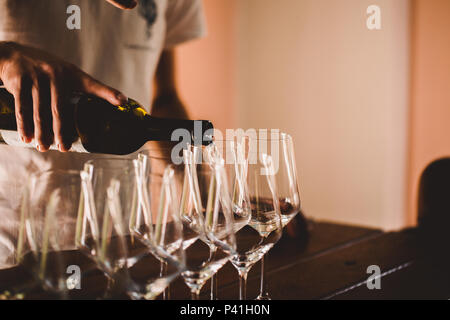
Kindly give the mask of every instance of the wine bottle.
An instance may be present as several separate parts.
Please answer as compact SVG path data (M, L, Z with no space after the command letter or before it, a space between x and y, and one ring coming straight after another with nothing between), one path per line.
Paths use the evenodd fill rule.
M89 95L74 95L68 107L73 118L73 125L78 136L72 146L71 151L125 155L137 151L148 141L175 141L206 145L212 142L213 136L213 126L211 122L203 120L191 120L158 118L150 116L136 101L129 99L127 105L115 106L100 98ZM13 96L6 89L0 88L0 131L1 137L0 141L8 144L35 147L34 143L24 144L18 137ZM50 149L57 149L53 145Z

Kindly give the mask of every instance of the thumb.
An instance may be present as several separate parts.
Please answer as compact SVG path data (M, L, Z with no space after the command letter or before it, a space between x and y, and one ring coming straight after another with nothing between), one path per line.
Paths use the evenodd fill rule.
M83 82L83 88L82 88L84 92L101 98L116 106L119 105L128 103L128 98L123 94L119 91L115 89L105 85L102 83L88 76L87 75Z

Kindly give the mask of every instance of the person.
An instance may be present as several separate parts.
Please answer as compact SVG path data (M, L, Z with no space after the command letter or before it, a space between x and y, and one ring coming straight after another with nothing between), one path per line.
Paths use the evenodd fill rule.
M7 91L14 95L18 133L23 142L34 142L37 150L0 145L0 268L14 264L14 249L17 236L18 215L21 199L20 195L27 177L33 171L58 167L79 169L90 156L75 153L63 154L71 149L70 133L65 108L72 92L80 92L95 95L117 105L126 102L128 96L145 105L152 105L151 114L160 117L166 116L183 118L188 116L188 111L181 101L175 83L175 62L174 48L179 44L205 35L205 21L201 0L0 0L0 80ZM48 151L52 144L56 145L60 152Z

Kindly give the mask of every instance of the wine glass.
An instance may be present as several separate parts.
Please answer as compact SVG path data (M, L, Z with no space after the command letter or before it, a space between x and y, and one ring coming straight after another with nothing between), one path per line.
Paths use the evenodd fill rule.
M138 184L138 193L139 203L142 209L130 222L130 226L134 235L148 247L150 251L160 262L160 275L165 278L170 275L170 268L178 270L177 276L184 268L184 263L183 228L178 214L179 202L179 194L176 187L176 169L171 165L166 165L162 174L157 170L153 171L150 167L148 155L144 154L140 154L138 158L134 162ZM168 299L168 293L169 282L166 287L163 298Z
M191 289L192 299L197 300L201 289L207 280L217 273L235 252L234 223L231 200L228 187L228 183L225 172L223 159L215 158L213 163L200 163L196 160L202 149L196 147L191 150L184 150L185 168L185 181L180 210L184 233L191 239L189 247L185 249L186 269L182 274L186 284ZM216 249L213 253L211 249L213 245Z
M87 204L80 234L81 247L94 259L100 268L109 278L108 294L113 297L125 291L131 299L153 299L162 292L170 281L176 278L177 272L166 277L160 279L158 260L154 259L153 263L146 265L147 274L134 277L132 271L139 266L139 261L143 260L147 262L151 261L151 253L146 245L137 239L132 231L134 220L142 210L139 200L138 189L139 173L135 169L135 165L132 159L106 158L88 161L81 173L83 190Z
M220 140L215 138L214 143L203 148L201 161L211 165L218 161L224 160L225 177L229 186L228 190L230 194L234 224L234 232L237 232L248 224L251 216L250 203L246 189L244 177L247 169L247 162L245 158L245 144L239 139L233 139ZM217 291L217 276L213 275L211 279L211 300L216 300L218 296ZM214 244L210 244L211 255L215 254L217 249ZM194 147L194 152L198 151L199 147Z
M269 137L265 138L248 137L250 146L250 157L257 158L263 154L268 154L272 157L274 168L274 176L277 187L277 195L280 205L280 210L283 228L300 212L300 197L294 151L293 141L291 136L285 133L279 134L276 132ZM256 300L270 300L270 296L268 292L266 277L265 260L268 260L264 255L261 260L261 273L260 292Z
M81 280L91 271L95 270L95 265L77 251L76 241L77 219L82 201L81 180L79 171L61 170L51 170L32 175L25 192L22 213L21 234L25 234L31 253L23 255L19 262L32 271L41 287L48 293L55 297L61 298L76 297L74 293L88 291L89 285L83 281L83 287ZM18 251L22 252L24 245L23 240L19 240Z
M180 201L185 206L180 208L185 215L185 218L189 219L186 214L189 210L188 207L194 205L190 196L189 177L188 166L183 164L186 162L183 153L184 150L190 150L191 154L195 161L195 167L191 168L195 171L192 176L196 182L198 170L208 172L200 179L209 179L204 176L211 173L211 169L217 161L221 162L220 158L224 156L229 157L228 162L221 161L224 169L228 185L233 187L225 189L233 192L231 196L234 225L236 231L246 225L250 217L249 202L245 195L236 153L238 144L233 141L216 141L208 147L196 146L185 146L181 148L176 148L172 145L153 145L150 149L140 153L139 157L150 171L153 174L160 174L162 168L168 164L171 163L175 171L174 178L178 195L182 195ZM184 248L186 249L198 240L198 234L189 228L185 228ZM217 299L217 287L215 279L215 273L211 278L211 300ZM196 192L202 193L203 200L207 197L209 190L205 188L199 188L204 186L204 180L201 180L201 186L193 184L193 188L197 187ZM209 247L211 257L216 254L217 248L212 241L204 241Z
M248 224L236 233L237 250L237 254L232 257L231 262L238 271L240 278L239 289L239 297L242 301L246 299L246 283L248 273L255 263L259 261L278 241L281 237L282 231L282 222L276 182L274 168L271 156L264 154L260 154L256 161L249 162L246 174L246 186L251 205L251 218ZM249 153L249 157L254 157Z
M148 214L155 216L158 211L157 205L159 202L159 197L161 190L161 185L162 178L166 173L167 169L170 168L170 182L172 190L171 194L173 198L174 205L179 209L180 201L180 197L183 191L183 185L185 169L184 170L183 154L182 150L188 148L187 144L179 150L174 143L165 143L159 142L148 144L145 149L139 153L136 164L140 166L140 170L142 170L143 184L142 194L149 202ZM165 274L168 267L168 262L164 259L160 259L161 276ZM142 237L148 237L147 230L151 230L151 226L145 226L142 233L136 228L136 235ZM163 293L163 300L170 299L170 287L169 285ZM186 249L190 243L189 237L183 244ZM151 221L153 224L155 221Z

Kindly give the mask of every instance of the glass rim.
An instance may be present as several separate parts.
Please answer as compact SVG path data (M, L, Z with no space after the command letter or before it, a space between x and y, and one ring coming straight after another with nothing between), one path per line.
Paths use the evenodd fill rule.
M97 158L88 160L84 163L90 163L98 161L118 161L129 162L133 162L131 161L135 159L132 157L121 158L117 157L100 157L102 158Z
M53 173L58 174L62 174L72 176L80 176L80 170L72 169L63 169L53 168L55 169L51 169L39 171L31 173L30 177L35 177L37 178L45 174L49 174Z
M160 154L155 155L155 151L163 151L168 150L172 151L172 150L174 146L170 147L166 147L150 149L143 150L138 153L138 155L144 155L151 159L164 160L171 159L171 152L170 155L166 156L158 155Z
M246 135L247 138L252 141L274 141L278 140L280 141L287 140L291 140L292 138L293 137L289 134L284 132L280 132L278 136L278 138L276 138L269 136L264 138L262 137L252 137L248 135Z
M93 166L96 170L100 169L107 170L111 170L117 166L118 166L118 163L127 163L129 166L134 167L134 158L120 158L108 157L106 158L102 158L92 159L85 162L84 162L82 171L85 170L87 165ZM107 167L96 165L97 162L102 162L102 161L106 162L110 162L114 163L114 166L107 166Z

